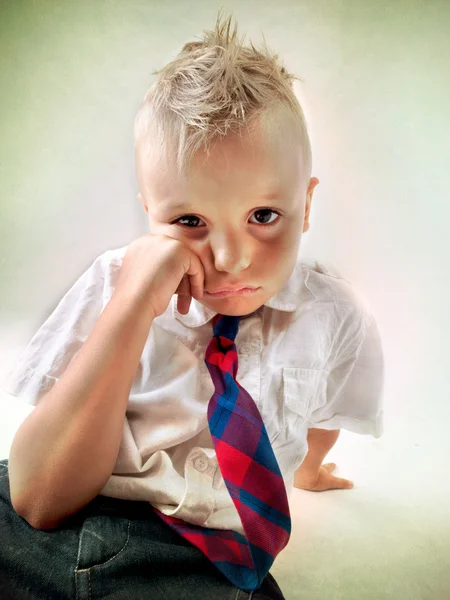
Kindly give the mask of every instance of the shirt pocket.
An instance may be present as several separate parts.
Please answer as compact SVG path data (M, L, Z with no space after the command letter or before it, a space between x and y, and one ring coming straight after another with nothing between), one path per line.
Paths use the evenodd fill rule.
M283 367L282 371L283 383L283 390L286 409L286 419L295 422L295 426L307 422L309 417L313 411L323 406L326 402L326 391L328 371L321 369L315 369L292 367Z

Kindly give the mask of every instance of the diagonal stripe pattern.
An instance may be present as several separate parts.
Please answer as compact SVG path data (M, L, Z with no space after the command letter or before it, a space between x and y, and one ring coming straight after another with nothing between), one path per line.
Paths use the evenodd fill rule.
M231 530L212 529L195 525L164 514L154 507L155 512L176 531L203 552L232 584L243 590L250 591L258 588L269 571L277 554L288 544L291 531L291 521L287 495L283 479L258 408L250 395L236 380L238 365L238 356L234 341L238 331L240 317L219 315L213 318L214 335L206 350L205 362L213 380L215 391L208 404L208 421L219 467L226 486L240 516L245 536Z

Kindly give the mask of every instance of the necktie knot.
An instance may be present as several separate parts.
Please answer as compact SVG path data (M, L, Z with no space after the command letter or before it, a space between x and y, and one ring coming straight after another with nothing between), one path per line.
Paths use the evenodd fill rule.
M240 316L233 316L217 314L213 320L213 333L215 337L220 336L224 337L234 342L239 328Z

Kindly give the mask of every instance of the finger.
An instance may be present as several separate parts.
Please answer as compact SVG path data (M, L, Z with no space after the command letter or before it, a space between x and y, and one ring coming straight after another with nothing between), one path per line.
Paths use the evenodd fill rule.
M330 472L334 471L336 467L336 463L328 463L321 465L329 472Z
M191 298L189 277L185 274L182 279L175 293L178 295L177 302L177 310L182 314L188 314L190 306L192 297Z
M177 309L180 314L188 314L190 308L191 300L191 296L190 296L179 294L178 296L177 305Z
M334 476L330 476L332 477L333 484L335 483L340 486L338 487L341 489L349 489L354 487L354 485L352 481L344 479L345 478L339 478ZM323 469L324 468L330 473L335 470L336 466L336 463L327 463L322 465Z
M189 275L190 288L190 292L193 297L197 300L201 300L203 296L204 292L204 269L202 264L200 260L196 255L192 254L191 257L189 268L186 273Z
M354 487L354 485L352 481L341 478L333 477L332 481L333 487L333 488L338 489L349 489Z

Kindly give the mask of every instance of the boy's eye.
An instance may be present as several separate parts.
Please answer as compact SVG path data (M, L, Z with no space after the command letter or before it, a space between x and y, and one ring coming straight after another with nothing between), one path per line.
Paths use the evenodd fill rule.
M264 215L257 218L259 224L263 226L269 226L279 221L279 219L274 220L270 221L270 212L280 217L280 213L272 209L266 208L257 210L253 215L257 215L258 213ZM195 220L200 221L200 219L194 215L185 215L175 220L170 224L175 224L179 222L184 220L189 221ZM199 227L187 225L180 223L180 225L190 228L197 228Z

